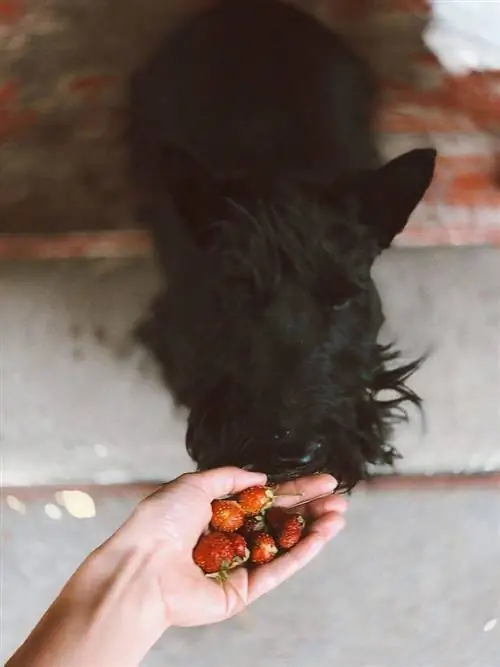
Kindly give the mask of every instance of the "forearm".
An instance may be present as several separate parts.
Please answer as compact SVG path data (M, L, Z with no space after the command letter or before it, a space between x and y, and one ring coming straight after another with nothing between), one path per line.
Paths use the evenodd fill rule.
M154 555L138 553L134 550L122 551L109 545L91 556L73 576L32 633L5 667L106 667L136 667L160 637L168 625L154 570L157 566ZM152 628L151 618L163 618L164 622ZM151 613L151 605L161 605L160 614Z

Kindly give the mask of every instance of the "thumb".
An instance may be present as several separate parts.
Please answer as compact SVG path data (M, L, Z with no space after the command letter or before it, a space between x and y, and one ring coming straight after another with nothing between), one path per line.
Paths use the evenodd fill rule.
M267 477L263 474L250 472L231 467L226 467L199 473L187 473L162 487L142 501L132 517L131 526L142 534L148 533L162 537L176 535L177 543L195 542L211 520L211 503L214 499L236 493L251 486L265 484Z
M235 494L251 486L258 485L264 485L267 480L266 474L247 471L236 467L224 467L198 473L192 473L181 476L177 482L192 486L204 492L211 501L215 499L230 495Z

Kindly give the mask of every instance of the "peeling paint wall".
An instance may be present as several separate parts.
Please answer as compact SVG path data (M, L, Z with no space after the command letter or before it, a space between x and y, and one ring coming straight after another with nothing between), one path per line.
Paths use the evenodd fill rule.
M452 73L461 75L476 71L500 70L500 3L496 2L473 1L465 2L450 2L450 0L432 0L433 18L426 35L426 42L429 47L436 55L443 66Z
M126 156L121 138L126 114L124 103L127 77L165 31L171 29L181 17L207 4L207 0L29 0L0 0L0 232L19 232L124 229L134 227L130 189L126 176ZM347 36L353 45L369 58L380 78L386 98L379 119L380 142L388 156L415 145L435 143L442 154L436 183L400 241L404 244L491 242L500 241L500 190L496 183L498 138L500 130L500 70L457 77L450 74L426 48L422 35L432 16L428 0L303 0L302 5L330 26Z

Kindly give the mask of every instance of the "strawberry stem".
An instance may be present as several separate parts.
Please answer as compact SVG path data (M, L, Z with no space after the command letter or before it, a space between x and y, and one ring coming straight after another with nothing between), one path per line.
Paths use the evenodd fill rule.
M284 493L276 492L274 493L275 497L304 497L306 493L302 492L290 493Z

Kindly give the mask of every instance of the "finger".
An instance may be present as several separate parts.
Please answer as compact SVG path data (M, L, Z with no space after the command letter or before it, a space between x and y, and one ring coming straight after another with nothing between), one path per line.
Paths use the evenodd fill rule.
M340 514L336 512L329 512L318 519L313 523L309 530L309 532L304 539L305 540L311 534L319 537L327 543L341 531L345 527L346 523L345 518Z
M313 499L332 494L337 486L337 482L333 477L327 474L319 474L296 479L278 486L276 490L277 497L276 504L283 507L291 507L296 505L305 503Z
M142 502L134 511L123 532L127 535L132 542L137 542L137 536L141 534L141 542L145 545L159 536L178 552L184 550L190 553L212 518L211 503L214 499L233 494L251 486L265 484L267 480L266 475L243 470L233 467L226 467L199 473L187 473L161 488Z
M179 482L183 482L197 487L208 495L212 499L234 494L254 485L262 485L266 483L267 477L265 474L248 471L233 467L225 467L197 473L189 474L179 478Z
M196 498L208 502L206 511L210 511L210 502L215 498L219 498L236 493L252 485L265 484L267 479L265 474L245 471L238 468L226 467L202 472L186 473L176 479L161 486L153 493L142 500L141 506L151 506L155 503L161 506L165 502L188 492L191 499Z
M310 520L316 520L327 514L334 512L340 514L344 514L347 510L347 501L344 496L335 495L331 495L312 501L294 509L306 518Z
M253 571L249 574L248 589L248 602L250 603L269 592L290 578L314 559L326 545L345 525L344 519L334 512L323 517L311 527L310 533L286 554L279 556L276 560Z

